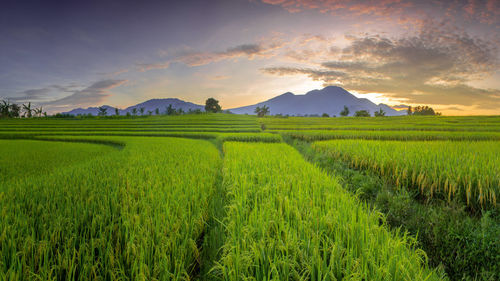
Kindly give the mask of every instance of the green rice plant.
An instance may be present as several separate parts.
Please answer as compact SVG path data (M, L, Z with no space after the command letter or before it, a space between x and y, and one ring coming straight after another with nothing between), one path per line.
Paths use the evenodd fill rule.
M273 118L263 118L259 119L260 123L265 125L266 129L271 130L361 130L371 131L375 130L406 131L467 131L500 132L500 116L461 116L457 117L451 116L396 116L398 117L368 118L345 117L339 118L305 117Z
M305 161L297 151L285 144L240 143L226 142L224 146L224 154L223 183L227 190L229 199L226 217L223 222L226 227L226 240L220 260L210 273L215 277L224 280L441 280L443 276L427 267L425 253L415 247L415 240L404 233L388 231L383 222L383 215L371 210L341 188L335 179L331 178L319 169Z
M217 137L220 133L208 132L129 132L117 131L109 132L105 131L97 132L84 132L78 131L70 132L60 131L56 132L52 131L46 132L32 132L20 133L16 132L0 133L0 139L31 139L42 136L46 137L55 136L110 136L133 137L175 137L182 138L205 139L213 139Z
M227 134L219 134L219 135L216 139L217 141L222 142L229 141L252 142L282 142L282 138L280 135L267 133L256 133L252 134L244 133L234 133L230 134L226 133Z
M0 280L188 280L195 276L200 259L199 241L203 236L208 215L207 206L214 193L214 185L221 163L220 152L207 141L169 138L119 137L80 137L80 139L104 140L127 143L123 149L101 146L107 150L98 157L86 158L77 156L63 147L67 145L75 149L99 146L94 144L61 143L40 141L19 141L25 143L28 151L37 150L45 151L41 156L51 153L46 147L59 144L62 148L53 158L63 163L58 168L0 182ZM21 158L10 158L25 163L34 159L30 155L20 154ZM74 156L73 162L69 163L62 160ZM40 167L46 163L39 161Z
M55 143L30 140L0 140L0 169L0 183L21 178L26 176L44 173L70 165L76 162L82 162L105 155L113 150L113 148L100 145L90 145L61 142Z
M281 134L285 137L289 137L294 139L298 139L310 142L323 140L342 139L356 139L379 140L399 140L403 141L412 140L454 140L458 141L467 140L500 140L500 132L476 132L454 131L385 131L375 130L371 131L365 130L309 130L295 131L289 130L287 131L270 131L272 132Z
M315 142L312 146L315 150L346 161L353 167L371 170L390 180L399 186L416 189L429 198L438 195L449 200L457 198L472 209L491 208L498 208L497 199L500 193L500 147L497 141L456 142L448 141L410 141L406 142L394 141L345 140Z

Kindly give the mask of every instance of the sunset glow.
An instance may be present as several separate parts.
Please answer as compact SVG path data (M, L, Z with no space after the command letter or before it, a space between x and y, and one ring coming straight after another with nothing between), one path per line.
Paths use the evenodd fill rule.
M287 92L301 94L330 85L338 85L358 96L393 106L412 105L430 105L447 115L500 114L500 94L499 47L500 41L500 2L496 0L425 1L403 0L370 1L258 0L218 0L214 1L64 1L2 1L0 12L0 98L16 102L32 102L45 108L50 112L60 112L78 107L106 105L125 107L153 98L178 98L202 105L207 97L217 98L225 109L257 103Z

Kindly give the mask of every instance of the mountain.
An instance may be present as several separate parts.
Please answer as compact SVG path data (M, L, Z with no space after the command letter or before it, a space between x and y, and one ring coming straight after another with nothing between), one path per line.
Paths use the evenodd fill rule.
M90 107L86 109L80 108L74 109L70 111L66 112L64 112L64 114L79 115L87 115L89 114L94 115L98 115L99 111L99 108L97 107ZM107 110L107 115L114 114L114 112L115 108L107 105L102 106L105 107Z
M166 110L166 109L170 104L175 109L181 109L185 112L189 112L187 111L200 109L198 110L204 111L204 106L195 104L190 102L186 102L176 98L168 98L166 99L152 99L142 103L128 107L125 109L119 109L119 114L124 115L128 112L132 113L132 109L136 108L139 115L140 108L144 108L144 114L148 114L148 111L152 111L154 115L157 107L162 115ZM86 109L80 108L74 109L64 113L75 115L88 115L86 114L98 115L99 110L98 107L90 107ZM104 105L107 109L107 115L115 115L115 107L108 106Z
M333 86L329 86L319 90L313 90L303 95L298 95L288 92L263 102L257 104L236 108L230 109L231 113L242 114L253 114L256 107L268 106L271 115L279 114L299 116L310 115L319 115L326 113L332 116L334 115L339 116L345 104L350 110L350 115L353 115L355 111L362 110L368 110L373 117L374 112L379 110L380 108L385 111L387 116L406 115L406 110L398 111L384 104L376 104L365 98L358 98L353 95L341 87Z
M309 115L320 115L324 113L339 116L345 104L349 108L351 117L357 110L367 110L372 115L381 108L389 116L406 115L406 110L398 111L384 104L376 104L365 98L358 98L353 95L341 87L333 86L329 86L319 90L313 90L303 95L296 95L290 92L285 93L263 102L253 105L230 109L231 112L237 114L254 114L255 107L265 105L269 107L271 115L279 114L300 116ZM135 107L140 115L140 108L144 108L144 114L148 114L148 110L154 113L157 107L163 115L169 105L176 109L180 108L185 112L192 110L199 110L204 111L204 106L185 101L175 98L168 98L166 99L152 99L142 103L123 109L119 109L119 115L125 115L128 111L130 114ZM99 110L98 107L90 107L86 109L80 108L74 109L66 113L74 115L88 115L86 114L98 115ZM103 106L107 108L107 115L115 115L115 108L110 106Z

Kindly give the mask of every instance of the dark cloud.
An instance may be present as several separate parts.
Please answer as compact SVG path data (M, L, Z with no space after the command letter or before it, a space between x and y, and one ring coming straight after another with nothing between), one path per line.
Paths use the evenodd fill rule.
M76 86L71 84L69 85L51 85L47 87L34 89L29 89L16 94L15 96L7 97L7 99L16 102L39 102L44 100L50 97L50 94L62 92L73 92L73 90Z
M263 50L262 46L261 46L257 44L244 44L242 45L241 45L229 48L224 52L220 53L222 55L226 55L230 56L235 55L237 56L242 55L252 56L261 53Z
M407 105L402 104L398 105L392 106L392 108L400 110L401 109L406 109L410 106Z
M42 88L38 89L32 89L26 90L20 93L22 95L18 96L10 97L8 99L15 102L28 101L36 101L45 98L49 93L53 91L52 89L48 88Z
M331 60L322 62L316 67L273 67L262 69L266 73L281 75L305 74L317 81L322 81L326 84L338 84L348 89L364 93L371 92L382 93L394 98L412 103L475 105L485 108L500 107L500 89L483 89L472 87L469 83L483 78L489 75L499 68L498 55L498 49L495 43L472 37L462 31L458 31L445 25L429 23L416 35L399 38L390 38L377 35L360 37L349 36L350 44Z
M56 100L39 103L53 111L60 109L64 109L76 107L81 107L90 106L98 104L102 102L110 95L108 91L113 88L117 87L128 81L126 80L116 80L111 79L107 80L103 80L96 82L89 86L81 90L73 91L71 95Z

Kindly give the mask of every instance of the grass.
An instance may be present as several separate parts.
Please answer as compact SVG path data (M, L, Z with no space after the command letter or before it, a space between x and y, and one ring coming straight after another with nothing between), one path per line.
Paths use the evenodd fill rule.
M17 180L24 177L49 172L72 164L76 162L83 162L106 154L114 150L109 147L98 145L69 143L63 142L53 143L55 142L45 142L30 140L0 140L0 169L0 183L12 180Z
M430 198L437 195L451 200L456 197L473 209L487 208L497 208L497 199L500 194L500 147L497 142L492 141L476 142L458 142L442 141L424 142L410 141L406 142L392 141L346 140L315 142L313 148L321 152L325 152L333 157L342 159L350 163L354 168L363 168L372 170L389 179L397 185L418 190L424 195Z
M199 263L200 254L197 243L206 228L208 199L214 194L214 184L220 164L220 154L214 146L205 141L162 138L117 138L116 141L123 141L127 143L123 150L115 150L104 155L62 167L51 171L6 181L0 184L0 212L2 216L0 223L0 280L187 280L195 273ZM57 154L61 159L72 155ZM91 146L90 144L71 144L66 145ZM39 142L42 146L55 143ZM42 149L37 145L33 145L34 149ZM31 160L22 157L21 162Z
M383 218L379 213L371 211L342 189L336 181L305 161L298 152L285 144L238 143L228 142L224 144L224 182L229 194L229 206L224 223L226 227L226 241L221 259L212 272L222 280L330 280L351 279L374 280L440 280L441 276L425 266L425 254L420 250L414 248L414 240L403 232L389 232L381 222Z
M477 132L463 131L424 131L412 130L408 131L398 130L300 130L296 131L292 130L288 130L284 131L268 131L271 132L278 133L286 137L311 142L324 140L343 139L385 140L398 140L402 141L417 140L425 140L429 141L438 140L469 141L494 140L500 140L500 132L485 132L481 131Z
M0 280L352 280L429 280L446 279L441 270L445 268L453 278L492 280L496 258L490 242L497 232L488 214L495 215L494 203L498 195L496 145L500 131L500 117L290 118L264 118L226 114L202 114L198 115L54 119L43 118L0 120L0 240ZM320 149L323 142L314 143L315 153L371 173L391 182L402 195L422 192L423 198L450 198L450 205L443 204L443 210L461 201L475 210L491 210L482 217L446 215L431 205L434 199L423 202L402 196L385 196L366 176L347 189L340 185L346 175L340 172L330 175L304 160L296 150L282 142L289 139L312 141L334 139ZM432 255L432 268L428 265L419 234L423 237L443 236L428 243L441 243L443 247L425 247ZM368 190L378 203L365 204ZM461 179L471 183L470 196L464 188ZM403 176L406 167L406 175L415 170L418 180ZM372 159L373 149L385 157ZM443 263L435 262L435 257L442 257ZM386 214L373 210L373 205Z
M348 163L330 156L326 153L319 153L312 148L310 143L294 139L285 140L301 152L307 160L319 166L330 174L337 176L344 189L359 195L359 198L385 214L387 223L393 228L401 228L407 230L416 237L419 242L418 247L424 249L428 257L430 265L443 267L451 280L498 280L500 271L500 244L497 239L500 235L500 225L498 221L498 212L488 211L479 217L470 215L461 202L441 200L434 198L430 201L420 199L418 192L406 189L395 185L377 173L369 170L351 168Z

